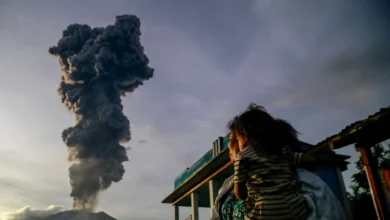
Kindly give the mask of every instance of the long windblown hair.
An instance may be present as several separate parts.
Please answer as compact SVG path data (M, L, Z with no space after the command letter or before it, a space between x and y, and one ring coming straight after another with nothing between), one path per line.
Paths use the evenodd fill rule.
M232 119L228 124L228 128L234 135L244 137L248 141L247 144L256 147L260 147L270 154L278 154L283 146L288 146L293 150L297 150L298 146L298 137L299 132L286 121L284 120L272 117L265 109L264 107L251 103L244 112Z
M229 138L228 146L229 152L229 156L232 161L233 159L238 152L239 152L239 148L237 139L236 135L232 132L231 131Z

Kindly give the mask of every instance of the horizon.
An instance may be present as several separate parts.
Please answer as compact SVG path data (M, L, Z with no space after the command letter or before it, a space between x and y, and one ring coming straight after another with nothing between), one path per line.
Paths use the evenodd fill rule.
M101 27L113 24L117 15L134 14L141 19L141 42L155 75L142 86L122 99L125 114L130 121L132 138L127 146L130 161L126 162L123 180L113 184L100 195L96 209L118 219L155 220L173 218L173 207L160 202L174 189L174 180L185 168L189 167L210 149L214 140L227 133L226 124L235 115L245 109L249 101L262 105L274 116L287 120L301 133L300 140L314 145L356 121L361 120L389 105L390 62L389 21L388 7L384 0L372 1L362 0L358 2L333 0L315 3L309 0L283 1L255 1L238 2L234 0L185 2L167 0L163 3L150 0L117 0L113 3L103 0L92 0L57 2L42 0L31 2L20 0L0 1L0 103L0 166L0 185L3 190L3 199L0 203L0 215L11 216L27 205L40 212L49 207L50 211L69 210L72 203L68 172L67 149L61 138L61 131L74 124L74 118L63 105L56 91L63 73L57 59L48 53L49 47L55 45L68 25L76 23L87 24L92 27ZM348 189L358 155L352 145L335 152L351 156L348 170L342 173ZM180 220L190 216L190 209L180 208ZM209 209L200 209L200 220L210 216Z

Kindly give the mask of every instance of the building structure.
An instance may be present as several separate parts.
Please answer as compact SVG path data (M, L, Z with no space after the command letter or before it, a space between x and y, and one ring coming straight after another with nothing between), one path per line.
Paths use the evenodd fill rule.
M390 185L387 181L383 181L380 179L387 179L385 174L390 172L379 167L377 162L373 156L372 147L377 144L390 139L390 106L386 107L379 110L379 111L363 120L357 121L349 125L338 133L333 135L318 143L311 151L314 152L320 150L326 149L330 150L339 149L353 144L362 157L364 169L366 173L378 219L383 220L390 219L390 187L384 186L385 184Z
M174 181L174 191L164 199L162 203L169 203L174 206L175 220L179 220L179 207L191 207L192 211L191 215L193 220L199 220L199 216L198 207L213 208L215 198L216 198L218 190L221 187L224 180L233 174L233 167L229 158L229 153L227 148L229 135L224 137L220 137L213 143L213 147L192 166L190 168L186 168ZM321 167L317 169L317 173L331 188L337 197L341 202L345 202L346 200L345 188L341 174L342 171L346 170L347 162L343 166L337 167ZM344 160L350 157L346 156L338 155L329 150L325 149L320 153L325 155L342 157ZM302 142L301 141L302 150L308 150L313 147L312 145Z
M319 167L316 172L323 181L327 183L341 203L346 211L348 220L352 220L352 215L347 198L345 185L341 173L347 169L347 163L348 156L334 154L333 150L352 145L356 145L356 150L361 154L369 182L378 216L378 219L390 219L389 214L389 198L386 197L390 192L385 192L385 188L382 180L385 178L379 174L384 172L378 168L377 162L372 157L371 147L380 142L390 139L390 106L370 116L366 119L355 122L348 126L340 132L325 139L315 145L301 142L301 150L316 153L331 157L340 157L346 162L338 167ZM219 137L214 141L211 149L192 166L184 170L174 181L174 191L169 194L162 202L171 204L174 208L175 215L174 219L179 220L179 207L191 207L192 213L190 218L193 220L199 220L198 207L204 207L213 208L214 201L217 195L218 190L221 186L224 180L233 174L233 168L229 158L228 145L229 135L223 137Z

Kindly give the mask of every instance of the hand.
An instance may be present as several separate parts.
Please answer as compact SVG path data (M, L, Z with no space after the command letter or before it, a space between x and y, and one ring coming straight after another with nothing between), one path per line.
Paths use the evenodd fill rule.
M254 208L255 206L254 202L250 199L247 199L245 202L246 206L249 208Z
M233 152L233 151L229 149L229 156L232 163L234 163L236 155L236 152Z

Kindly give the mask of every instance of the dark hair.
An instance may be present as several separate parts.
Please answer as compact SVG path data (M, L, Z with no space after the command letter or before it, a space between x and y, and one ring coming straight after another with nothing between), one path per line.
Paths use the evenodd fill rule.
M228 124L229 130L237 135L244 137L248 140L248 144L254 146L263 148L267 153L274 154L278 154L283 146L289 146L293 150L297 149L298 144L298 140L297 135L299 134L287 121L280 119L274 118L269 114L266 111L264 107L251 103L244 112L237 116L232 119Z

